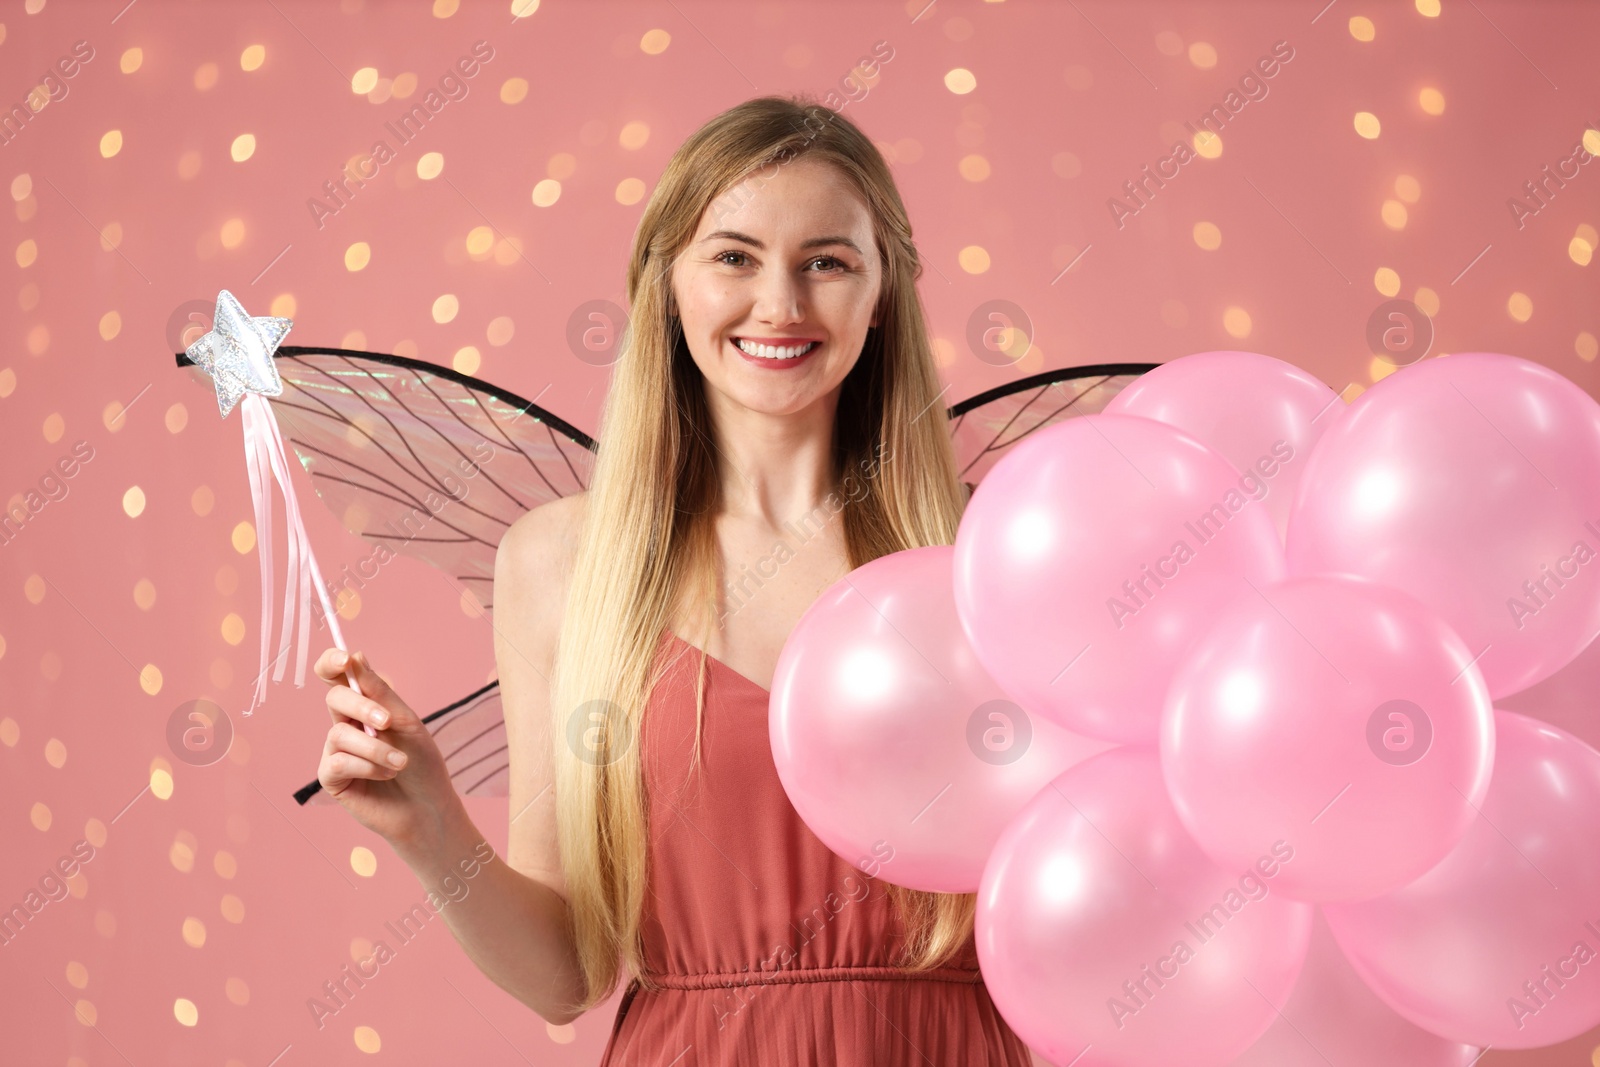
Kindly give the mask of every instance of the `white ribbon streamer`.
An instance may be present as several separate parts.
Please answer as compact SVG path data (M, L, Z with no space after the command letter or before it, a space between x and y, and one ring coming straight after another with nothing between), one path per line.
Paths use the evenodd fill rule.
M246 392L240 400L247 466L254 510L261 583L260 667L247 716L266 699L268 665L275 664L272 681L281 681L292 644L296 651L295 686L304 685L311 627L310 594L314 587L337 649L346 649L335 610L329 601L299 508L279 427L268 400L255 392ZM274 576L272 489L274 480L285 499L288 571L284 587L280 646L276 655L269 658ZM361 692L348 666L345 677L353 691Z

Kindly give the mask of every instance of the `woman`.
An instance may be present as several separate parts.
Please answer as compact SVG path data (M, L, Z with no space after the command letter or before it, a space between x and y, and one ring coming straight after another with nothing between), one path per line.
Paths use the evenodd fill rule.
M767 730L768 688L788 632L818 594L853 568L894 550L953 542L968 490L958 480L916 282L921 270L904 208L882 155L856 127L828 109L772 97L747 101L708 122L674 154L640 221L628 270L630 323L602 416L599 451L589 491L536 508L514 524L500 544L495 572L496 655L510 746L512 817L507 858L473 866L466 895L442 910L457 939L485 974L552 1023L565 1023L609 997L625 972L629 979L604 1064L1028 1064L1028 1051L1000 1018L980 981L971 937L974 896L905 891L877 880L872 857L855 866L829 852L798 818L776 777ZM481 842L428 731L358 654L353 661L361 695L344 684L345 653L328 649L317 662L333 716L318 779L359 821L386 837L431 892L466 865Z

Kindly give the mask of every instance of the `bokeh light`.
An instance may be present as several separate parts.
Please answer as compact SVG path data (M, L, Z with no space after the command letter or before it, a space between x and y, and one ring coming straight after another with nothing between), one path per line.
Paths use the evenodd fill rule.
M1507 312L1512 319L1519 323L1526 323L1533 315L1533 304L1531 298L1525 293L1518 291L1512 293L1506 303Z
M958 67L947 72L944 78L944 84L950 92L959 95L969 94L975 90L977 84L975 76L969 69Z

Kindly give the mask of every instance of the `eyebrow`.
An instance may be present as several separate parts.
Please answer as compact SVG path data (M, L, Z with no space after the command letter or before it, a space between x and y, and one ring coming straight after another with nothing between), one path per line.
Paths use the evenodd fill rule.
M739 241L764 251L767 247L759 240L741 232L723 229L713 232L703 239L700 243L723 239ZM799 246L804 249L834 245L843 245L864 256L861 250L854 241L845 236L826 236L808 239Z

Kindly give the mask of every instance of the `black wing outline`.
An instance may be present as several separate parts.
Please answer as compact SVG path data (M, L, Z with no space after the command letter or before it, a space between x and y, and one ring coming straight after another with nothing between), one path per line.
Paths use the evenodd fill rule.
M582 465L563 452L569 473L580 489L598 446L594 439L531 401L486 381L426 361L386 354L312 346L280 346L275 355L286 392L271 400L320 496L333 508L351 492L364 492L414 510L418 502L379 477L377 484L350 478L350 469L378 477L354 460L358 438L317 435L316 419L328 419L343 427L341 436L352 432L372 438L371 429L324 404L309 406L311 380L296 371L308 369L327 378L330 371L309 361L309 357L329 356L353 379L365 379L398 404L398 400L366 364L393 369L393 374L439 379L461 387L463 406L488 404L486 418L497 425L494 404L501 412L534 413L533 424L544 426L560 452L557 433L588 453ZM960 477L973 487L1010 447L1034 432L1067 418L1099 413L1134 378L1160 365L1156 363L1107 363L1047 370L979 393L947 409ZM505 796L508 791L509 761L498 680L491 682L422 718L441 745L452 778L464 795ZM491 602L493 554L499 538L489 541L460 516L464 499L446 501L434 517L444 516L453 535L446 543L466 544L478 556L477 573L458 573L457 578L484 586L479 598L487 611ZM451 574L431 546L441 541L414 536L401 543L381 532L352 530L368 540L423 559ZM417 467L407 473L421 481L428 466L404 432L388 423ZM535 492L525 502L497 482L488 483L523 511L545 501ZM311 781L293 794L302 806L322 790L320 781ZM520 511L479 516L507 527ZM439 426L407 409L431 433L447 438ZM380 450L403 470L406 462L380 445ZM550 479L543 479L551 498L562 494ZM183 353L176 354L179 367L195 366ZM340 383L328 381L322 387L335 389ZM463 412L449 412L459 423ZM502 443L517 450L508 436ZM487 548L487 569L481 562Z

